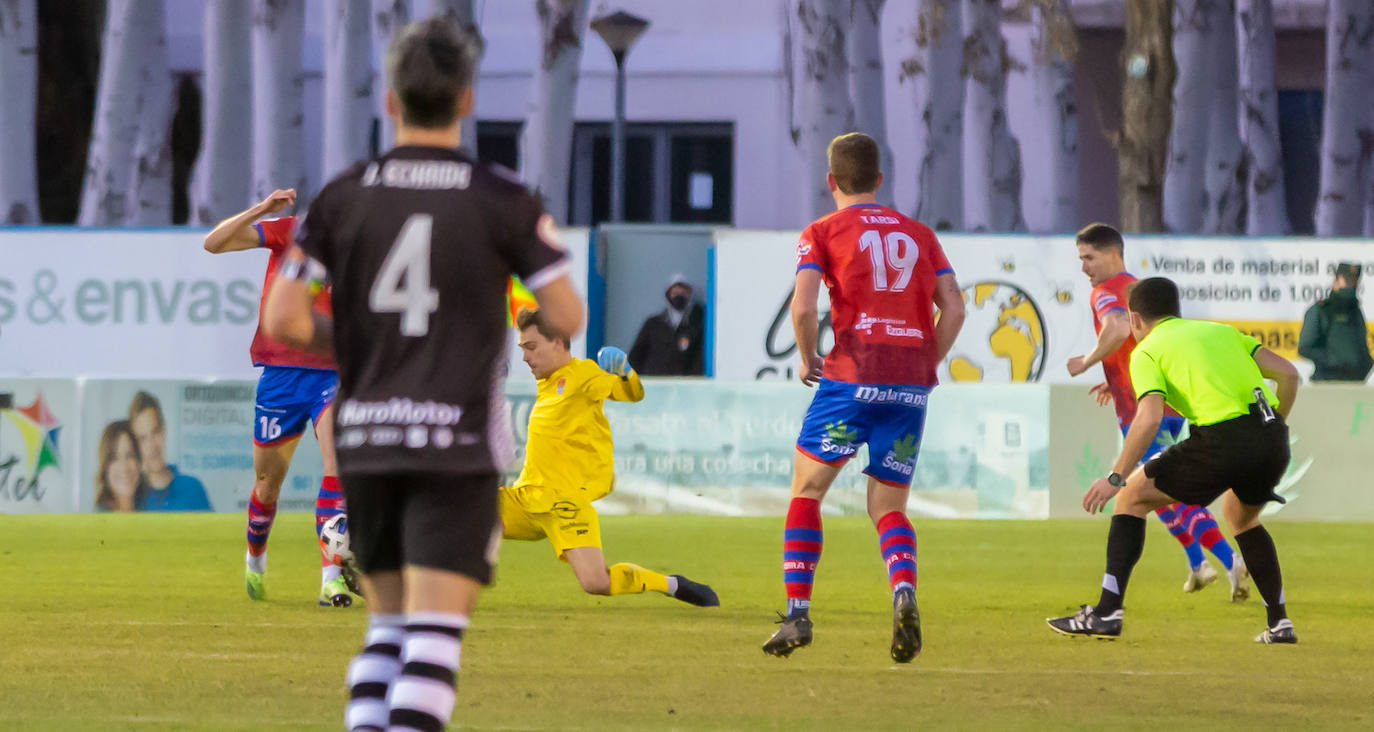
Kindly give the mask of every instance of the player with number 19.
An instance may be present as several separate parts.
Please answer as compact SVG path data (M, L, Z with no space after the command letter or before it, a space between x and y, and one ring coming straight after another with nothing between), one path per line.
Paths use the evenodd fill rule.
M869 448L867 511L876 528L893 595L894 622L891 655L898 662L910 662L921 650L922 638L916 602L916 536L905 510L923 431L927 401L936 381L936 367L952 346L964 319L964 302L953 272L934 233L927 227L877 203L874 193L883 182L876 141L860 132L834 138L827 151L829 166L827 182L838 210L807 226L797 245L796 284L791 306L803 384L820 385L803 421L794 462L792 496L784 527L783 568L788 610L781 627L762 647L767 654L785 656L811 642L810 597L822 545L820 504L834 479L863 443ZM835 345L824 360L818 355L818 293L822 281L829 290ZM932 306L938 306L941 316L937 325Z

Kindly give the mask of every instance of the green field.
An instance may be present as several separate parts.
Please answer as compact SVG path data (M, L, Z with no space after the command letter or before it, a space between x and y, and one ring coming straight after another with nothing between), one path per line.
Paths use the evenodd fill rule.
M699 610L658 595L606 598L585 597L545 544L505 544L497 585L485 596L466 641L453 728L508 730L776 729L781 730L1160 728L1374 728L1374 526L1347 524L1278 524L1271 526L1284 564L1289 602L1301 643L1293 647L1263 647L1250 642L1265 624L1258 600L1232 606L1221 582L1193 596L1179 591L1187 570L1181 552L1155 521L1130 587L1124 638L1115 643L1058 637L1042 621L1096 598L1104 553L1105 521L998 522L918 521L921 605L926 641L923 655L900 667L888 658L890 619L886 581L872 528L862 519L829 519L813 609L817 642L786 660L763 656L759 649L783 600L779 566L781 519L610 517L604 523L608 557L704 579L719 591L723 607ZM315 607L317 568L309 515L280 516L270 546L269 603L250 603L242 589L243 518L229 515L0 516L0 572L8 592L0 613L0 730L341 729L345 666L361 640L364 612Z

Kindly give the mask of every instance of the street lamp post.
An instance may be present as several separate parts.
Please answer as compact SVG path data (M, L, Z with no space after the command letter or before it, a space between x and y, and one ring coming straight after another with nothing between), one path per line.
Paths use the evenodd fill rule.
M632 45L648 26L649 21L622 11L595 18L590 24L591 28L598 33L613 53L616 65L616 87L615 114L612 127L612 187L610 220L615 223L624 221L625 175L625 129L626 107L626 80L624 62Z

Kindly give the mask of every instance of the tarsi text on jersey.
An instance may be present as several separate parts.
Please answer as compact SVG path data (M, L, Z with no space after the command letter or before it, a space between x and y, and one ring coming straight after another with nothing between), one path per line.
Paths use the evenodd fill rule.
M472 176L472 166L465 162L437 160L411 160L393 159L381 164L375 161L369 164L361 178L361 185L366 186L382 185L389 188L421 190L461 190L469 187Z

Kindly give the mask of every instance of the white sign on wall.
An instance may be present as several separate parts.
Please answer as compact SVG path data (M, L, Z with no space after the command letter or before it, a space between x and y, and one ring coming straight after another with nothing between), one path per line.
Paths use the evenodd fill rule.
M0 375L53 377L106 376L149 378L255 378L248 350L256 328L267 251L255 250L213 255L202 250L204 229L126 230L35 229L0 232ZM571 276L576 288L586 290L588 230L572 229L560 233L573 265ZM585 347L580 339L573 343L575 354Z
M948 360L940 366L941 381L1032 382L1069 382L1065 360L1092 350L1096 339L1088 303L1090 284L1081 270L1072 238L949 234L939 237L965 295L967 319ZM1363 263L1367 271L1374 271L1374 247L1363 241L1343 240L1244 239L1141 237L1127 239L1126 268L1138 277L1167 276L1179 284L1183 316L1229 322L1261 339L1268 347L1293 360L1304 310L1328 292L1337 262ZM794 379L798 361L787 304L795 278L795 233L721 230L716 236L715 375L727 379ZM822 351L827 351L834 339L829 332L828 303L822 298ZM1366 320L1374 320L1374 308L1365 300ZM1301 369L1311 370L1307 361L1296 361ZM1081 379L1100 378L1100 369Z
M78 504L80 417L78 386L75 381L51 379L0 379L0 513L62 513L80 510Z

